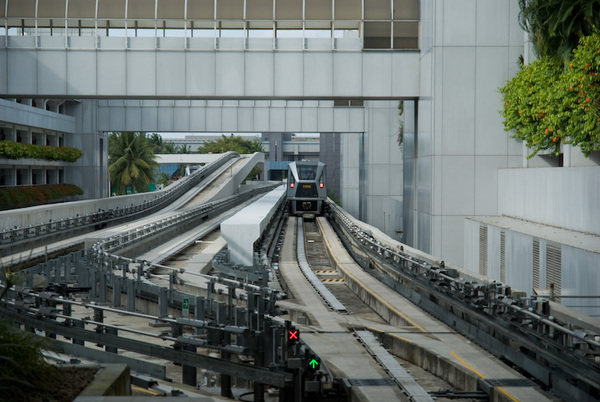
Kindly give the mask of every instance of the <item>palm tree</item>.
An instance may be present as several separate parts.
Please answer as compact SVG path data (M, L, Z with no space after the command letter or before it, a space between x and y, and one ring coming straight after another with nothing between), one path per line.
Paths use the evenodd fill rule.
M182 154L187 154L191 152L191 148L187 145L186 144L182 144L182 145L177 146L176 151L177 149L177 153Z
M157 184L159 184L163 185L163 188L167 187L172 182L171 178L170 174L169 176L166 172L160 172L158 175Z
M152 133L148 139L150 142L152 146L153 151L155 154L162 153L162 150L164 146L164 143L162 137L157 133Z
M174 143L170 142L164 142L162 147L161 149L161 153L168 154L173 154L177 153L176 147Z
M109 171L111 184L114 191L118 194L126 194L128 186L131 186L131 192L144 192L148 191L148 184L153 183L154 170L158 165L155 161L155 157L152 146L145 133L125 131L126 132L117 132L109 134Z
M548 56L568 60L571 56L571 52L577 45L580 37L593 34L595 28L600 28L600 0L519 0L519 5L521 9L520 22L523 29L530 33L536 53L540 57Z

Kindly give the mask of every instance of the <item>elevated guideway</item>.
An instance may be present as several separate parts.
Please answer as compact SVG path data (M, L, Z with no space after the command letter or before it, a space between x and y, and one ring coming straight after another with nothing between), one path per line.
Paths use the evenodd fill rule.
M260 153L245 156L240 159L233 152L220 156L215 162L163 190L156 192L61 204L0 212L3 218L2 241L0 245L4 251L1 260L4 264L10 261L16 263L22 259L33 258L52 252L53 248L65 249L92 239L107 238L119 233L137 228L149 228L152 223L169 218L184 211L196 208L204 203L229 196L239 191L240 185L255 165L264 162L264 155ZM98 230L108 223L129 222L139 220L121 226ZM209 193L199 198L199 193L211 185ZM38 222L23 227L22 222ZM76 215L77 207L82 211L81 217ZM94 235L84 234L95 229ZM13 222L19 222L18 226L12 227ZM14 245L21 245L21 251ZM30 246L35 241L35 247Z
M383 271L383 260L394 260L396 251L410 262L401 269L407 272L430 269L427 282L435 283L442 276L460 283L448 267L436 277L440 267L428 266L435 260L429 255L406 250L390 241L393 251L372 239L387 240L367 225L349 226L357 238L371 241L360 253L337 233L325 217L319 217L315 224L323 235L327 258L344 282L340 285L328 285L335 296L344 296L345 310L341 313L324 305L319 295L301 272L294 251L298 242L311 243L315 240L296 238L296 218L287 219L277 269L287 285L289 300L277 301L275 289L196 272L165 267L170 273L166 282L149 282L155 276L149 268L164 254L171 255L178 246L203 235L199 231L173 240L131 259L120 255L128 244L141 241L142 237L127 238L122 242L113 236L104 237L89 248L95 257L87 257L74 264L76 275L82 286L91 286L90 298L101 300L102 307L84 305L98 313L123 308L135 316L137 309L151 309L143 318L169 323L175 332L166 334L156 331L143 331L145 335L160 340L176 341L175 346L186 345L175 354L163 349L152 355L161 359L173 359L184 364L183 377L186 384L195 385L196 375L189 367L206 367L214 362L228 377L240 369L244 378L255 379L255 392L264 393L261 383L276 386L289 397L291 387L316 395L326 386L329 391L361 400L395 400L430 401L439 391L412 370L404 370L396 363L396 357L429 371L448 387L479 395L483 389L492 401L536 401L553 400L533 382L491 354L480 349L457 332L473 312L462 305L457 309L456 324L440 322L418 307L419 298L402 296L392 288L402 285L417 290L419 279L411 282L400 276L392 286L371 273ZM41 319L39 325L54 333L66 325L56 323L57 318L112 330L116 325L72 317L45 306L35 307L15 302L10 308L38 312L38 318L27 316L28 325L36 326L34 319ZM68 264L38 265L35 272L57 279L74 277ZM301 336L302 353L285 341L286 318L292 319ZM107 345L141 353L146 346L107 334ZM86 342L103 343L98 331L83 331L68 326L64 331L70 337L85 337ZM198 347L214 348L225 353L222 359L214 360L193 357ZM299 367L312 357L321 365L317 373ZM424 295L425 301L445 300L446 293ZM329 218L338 226L342 212L336 210ZM596 343L571 332L571 336L587 343L591 349ZM215 224L207 219L202 231L211 231ZM256 348L257 336L263 337L266 347ZM254 364L244 364L242 356L252 355ZM139 329L126 327L118 331L138 333ZM228 353L239 354L241 361L236 363ZM257 214L257 206L250 206L246 213ZM277 207L279 198L276 193L270 206ZM560 383L561 379L552 372L552 382ZM207 337L197 336L199 331L209 330ZM354 298L346 297L340 287L353 294ZM187 304L196 318L188 318ZM118 235L128 237L134 228ZM373 310L365 315L363 306L368 306ZM102 305L109 301L114 305L111 309ZM483 301L488 293L477 296ZM226 332L226 338L215 335ZM585 395L585 388L576 395ZM588 372L586 380L595 374Z

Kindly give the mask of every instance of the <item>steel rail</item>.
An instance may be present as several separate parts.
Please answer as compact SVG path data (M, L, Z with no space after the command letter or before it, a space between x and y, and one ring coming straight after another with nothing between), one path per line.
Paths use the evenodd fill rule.
M304 240L303 218L299 217L297 220L297 256L298 264L307 279L330 307L334 310L341 313L347 312L346 308L316 276L310 267L306 259Z

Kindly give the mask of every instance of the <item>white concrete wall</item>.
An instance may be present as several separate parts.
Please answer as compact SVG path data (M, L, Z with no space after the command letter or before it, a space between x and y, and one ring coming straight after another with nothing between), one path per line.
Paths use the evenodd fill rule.
M505 277L504 283L516 289L523 290L530 296L534 287L533 268L534 253L533 244L534 239L539 240L539 283L537 287L546 289L549 285L547 278L546 247L550 240L484 223L488 230L487 252L487 277L491 280L501 281L501 239L501 232L505 233ZM560 269L561 295L568 296L597 296L600 279L600 253L556 242L552 242L560 248L561 256ZM480 240L479 235L480 221L466 219L464 227L465 249L465 269L471 272L479 273ZM565 298L560 303L588 315L600 315L600 299L587 299Z
M360 200L361 176L361 158L363 134L354 134L346 133L341 136L341 175L340 179L341 183L341 203L343 208L353 216L358 219L360 218L360 208L361 204Z
M24 105L8 100L0 99L0 121L31 127L67 133L75 133L76 129L76 120L74 117Z
M108 134L98 130L98 105L96 100L82 100L81 102L71 103L66 112L75 117L77 122L77 135L70 136L66 145L72 146L83 151L83 156L69 170L65 169L65 181L80 186L84 192L83 199L90 199L106 197L110 196L108 166Z
M146 131L179 132L291 132L365 132L365 114L362 107L333 107L333 101L262 100L108 100L99 100L99 131Z
M598 203L600 199L600 167L503 169L498 171L498 214L502 214L554 226L600 235L600 212Z
M129 97L133 98L150 97L166 98L170 97L236 99L252 99L269 98L292 99L297 98L312 99L342 97L356 97L393 98L418 96L419 56L417 52L362 51L360 40L347 38L337 38L335 44L344 51L331 51L331 40L307 39L305 48L302 40L279 38L275 43L258 38L220 38L216 47L213 38L152 38L89 37L65 38L40 37L40 47L36 42L38 38L29 36L10 36L7 41L0 42L0 93L25 97L43 94L53 96Z
M398 106L398 101L369 101L366 106L368 135L366 139L364 152L365 156L365 162L366 181L365 185L366 201L366 215L360 218L366 222L378 228L391 237L397 240L396 229L400 229L402 220L403 163L402 148L397 139L399 127Z
M500 113L501 97L497 90L518 71L518 57L523 51L523 33L518 23L519 6L516 0L479 1L475 0L421 0L421 79L417 134L406 140L405 178L409 180L404 192L407 241L414 246L457 265L463 265L464 239L463 221L466 216L493 215L498 212L496 169L522 165L521 145L504 132Z

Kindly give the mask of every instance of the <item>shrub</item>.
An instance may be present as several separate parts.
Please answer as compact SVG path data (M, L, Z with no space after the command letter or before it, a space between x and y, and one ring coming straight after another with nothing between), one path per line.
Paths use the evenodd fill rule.
M83 194L83 190L76 185L68 184L50 184L48 185L24 186L6 187L0 189L0 210L20 208L54 202L63 200L68 197Z
M46 362L43 353L43 340L32 334L27 334L13 329L4 323L0 323L0 392L3 400L27 400L35 396L41 397L44 393L43 388L39 385L40 379L45 378L56 371L56 367Z
M578 146L587 157L593 151L600 149L600 78L597 74L600 70L600 32L589 36L582 37L577 48L574 50L572 60L564 63L555 58L549 57L541 58L526 66L499 91L503 93L504 107L502 112L506 131L514 130L514 137L524 140L533 151L531 157L541 150L551 149L554 154L559 154L561 142Z
M12 141L0 141L0 156L9 159L15 159L28 158L50 160L57 161L76 162L83 154L80 150L70 147L61 147L47 146L28 144L24 144Z

